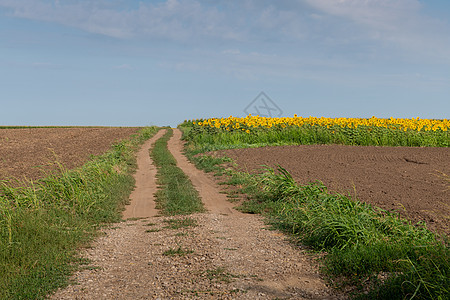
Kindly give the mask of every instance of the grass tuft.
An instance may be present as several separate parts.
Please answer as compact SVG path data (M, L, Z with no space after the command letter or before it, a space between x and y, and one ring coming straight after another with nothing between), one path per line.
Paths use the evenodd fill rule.
M183 249L180 245L177 249L171 248L163 253L164 256L184 256L192 253L195 251L191 250Z

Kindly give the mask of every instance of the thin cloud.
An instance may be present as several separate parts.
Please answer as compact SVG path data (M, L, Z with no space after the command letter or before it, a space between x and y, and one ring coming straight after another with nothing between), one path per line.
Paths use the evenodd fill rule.
M329 21L339 28L345 25L345 20L352 22L357 26L361 27L361 33L365 33L365 36L358 36L358 40L365 39L378 43L385 47L391 48L400 47L403 54L407 56L412 55L416 57L421 55L438 60L444 59L446 63L450 63L450 56L448 50L450 47L450 36L447 34L450 29L449 24L422 14L422 4L416 0L368 0L364 1L354 0L303 0L322 14L340 19Z
M348 61L354 62L402 60L416 62L424 59L445 64L450 64L450 46L449 25L422 14L422 4L416 0L298 0L294 1L244 0L239 1L223 0L210 1L204 0L173 0L150 2L140 2L131 7L121 0L48 1L38 0L0 0L0 7L6 8L7 13L11 16L55 23L119 39L134 39L140 42L173 41L187 45L188 51L197 46L212 50L226 43L228 48L223 54L230 56L243 53L232 51L239 49L258 47L269 53L278 53L279 57L270 59L280 65L285 65L284 57L304 56L311 60L322 60L330 64ZM246 57L252 62L255 57Z
M115 66L114 65L113 69L122 70L132 70L134 69L131 65L127 64L123 64Z
M390 29L388 30L395 29L397 24L412 16L415 16L421 7L420 3L416 0L368 0L364 1L356 0L305 0L306 3L328 14L348 18L358 22L379 28Z
M52 3L35 0L0 0L0 6L9 9L9 15L16 17L57 23L67 26L78 28L92 33L106 35L116 38L155 37L178 40L187 40L199 36L235 39L239 36L228 26L222 14L214 7L206 7L197 1L171 0L154 4L140 2L137 8L119 8L120 1L75 1L61 2L57 1Z

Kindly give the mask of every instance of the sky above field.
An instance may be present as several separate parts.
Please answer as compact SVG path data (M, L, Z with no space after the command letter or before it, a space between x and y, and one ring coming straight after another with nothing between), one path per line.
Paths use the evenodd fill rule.
M109 126L176 125L186 119L233 116L242 116L259 111L261 115L347 117L393 117L450 118L450 0L276 0L140 0L0 0L0 125L105 125ZM262 91L265 95L255 99Z

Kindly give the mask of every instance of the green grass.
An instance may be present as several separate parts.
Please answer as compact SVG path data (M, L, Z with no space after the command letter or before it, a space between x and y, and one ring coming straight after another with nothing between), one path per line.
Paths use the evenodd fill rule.
M162 210L162 214L167 215L189 214L204 211L203 205L197 191L195 190L186 174L179 168L177 167L175 159L169 151L167 147L167 143L173 133L173 130L169 128L164 136L158 140L156 142L151 152L151 156L158 170L157 177L159 188L155 194L156 198L157 208Z
M180 245L177 249L170 248L170 249L164 252L163 253L164 256L184 256L195 252L192 250L183 249Z
M60 170L39 181L20 186L13 180L0 182L0 299L41 299L58 288L68 284L68 276L79 267L81 261L77 254L79 247L86 246L97 234L97 230L101 224L108 222L116 222L121 220L121 212L134 185L132 174L136 167L134 154L140 144L156 133L157 127L144 128L139 134L134 135L128 140L115 145L110 151L93 159L80 168L73 170Z
M209 280L213 282L226 283L230 283L234 281L234 279L241 277L242 276L235 275L229 272L223 267L218 267L215 269L208 269L200 275L205 277Z
M322 272L337 286L352 287L354 291L353 297L360 299L450 299L450 254L448 237L437 235L428 230L424 223L414 224L393 214L352 199L344 195L329 192L322 183L316 182L301 186L297 184L289 173L280 166L277 170L267 169L265 173L257 175L225 169L219 165L230 161L226 159L221 160L213 157L202 157L196 154L209 150L248 146L238 137L232 142L227 137L217 136L212 140L197 136L194 140L186 133L188 156L200 169L228 174L227 184L239 187L239 191L247 196L239 210L249 213L259 213L265 215L273 226L289 234L297 241L308 246L312 250L323 254L321 262ZM265 145L263 143L255 143L251 146Z
M132 218L127 218L127 221L133 221L144 220L148 218L146 217L130 217Z
M217 175L222 175L223 173L222 168L219 166L225 163L231 163L231 159L227 157L215 157L207 155L203 155L195 156L188 152L187 155L190 160L195 160L197 166L199 167L206 172L213 172Z
M180 237L189 236L189 233L187 232L179 232L177 233L173 236Z

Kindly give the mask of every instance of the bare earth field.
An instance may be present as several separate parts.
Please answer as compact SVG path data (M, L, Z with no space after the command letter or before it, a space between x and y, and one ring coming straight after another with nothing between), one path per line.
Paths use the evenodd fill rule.
M355 196L360 200L384 209L397 211L403 216L415 222L425 221L429 228L448 235L450 231L450 182L445 180L442 173L450 175L450 148L379 147L332 145L301 145L227 150L218 152L219 155L225 155L233 159L241 170L252 172L261 172L264 165L272 167L280 165L288 170L299 183L304 184L318 180L322 181L331 191Z
M47 171L55 169L55 161L61 163L68 169L80 166L85 163L89 159L91 155L99 155L110 149L111 145L120 140L124 139L137 132L138 128L101 127L97 128L87 128L76 127L72 128L35 128L13 129L0 129L0 180L4 179L8 177L26 178L35 180L43 176L43 170Z

